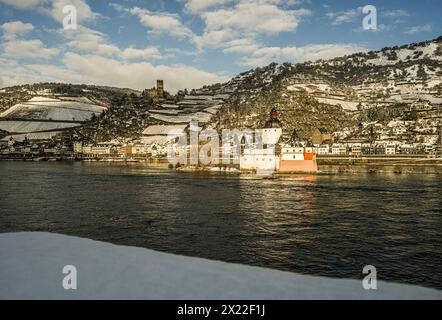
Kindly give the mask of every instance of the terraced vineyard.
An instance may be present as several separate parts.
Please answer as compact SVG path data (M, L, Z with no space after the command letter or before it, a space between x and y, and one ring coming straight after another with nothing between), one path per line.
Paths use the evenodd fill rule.
M25 134L28 138L37 139L48 139L64 130L81 126L84 122L88 121L93 117L99 116L108 109L103 106L95 104L85 97L59 97L35 96L29 100L15 105L0 114L0 129L6 131L17 139L22 138Z

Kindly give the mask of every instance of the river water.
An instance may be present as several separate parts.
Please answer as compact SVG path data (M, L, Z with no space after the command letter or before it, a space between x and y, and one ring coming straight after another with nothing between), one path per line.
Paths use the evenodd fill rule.
M184 255L272 268L307 274L333 277L363 279L362 270L365 265L376 266L379 279L442 289L442 199L442 180L440 175L394 174L335 174L286 176L270 179L247 175L178 173L166 169L152 168L139 164L55 163L0 162L0 232L33 231L44 231L84 237L118 244L135 246Z

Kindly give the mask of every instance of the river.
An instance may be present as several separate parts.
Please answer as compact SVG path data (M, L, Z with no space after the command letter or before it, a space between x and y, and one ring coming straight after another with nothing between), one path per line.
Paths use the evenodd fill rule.
M248 175L181 173L139 164L72 163L68 162L41 163L20 162L0 162L0 232L45 231L89 238L118 244L135 246L184 255L272 268L306 274L342 278L363 279L362 269L366 265L376 266L379 279L442 289L442 234L442 180L440 175L376 173L300 175L284 176L272 179Z

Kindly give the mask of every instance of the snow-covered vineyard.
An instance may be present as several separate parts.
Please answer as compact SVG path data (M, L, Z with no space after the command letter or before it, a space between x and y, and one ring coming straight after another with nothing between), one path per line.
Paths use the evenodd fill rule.
M90 120L94 115L98 116L108 109L103 106L95 104L86 97L76 97L60 96L56 97L40 96L35 96L29 100L15 105L0 114L0 129L8 132L12 135L5 139L11 139L20 140L26 137L31 140L49 139L63 130L81 126L86 121Z
M145 144L163 144L167 143L167 136L170 134L178 134L184 131L193 120L203 125L209 123L213 117L218 111L229 97L229 94L221 93L215 91L201 89L196 91L192 94L185 96L184 99L175 103L168 101L161 103L153 109L148 110L152 119L158 120L160 124L153 125L148 127L144 130L140 139L140 143Z

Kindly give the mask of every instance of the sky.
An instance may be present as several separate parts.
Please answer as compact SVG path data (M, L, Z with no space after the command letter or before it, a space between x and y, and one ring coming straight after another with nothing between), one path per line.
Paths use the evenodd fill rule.
M296 63L331 58L362 51L379 50L386 47L434 39L442 35L442 22L440 18L442 7L440 0L373 0L369 1L349 0L142 0L0 0L0 88L13 85L42 82L80 83L123 87L141 90L153 87L157 79L163 79L167 90L173 93L184 88L198 88L204 85L226 81L242 72L274 62L287 62ZM362 9L370 4L376 9L376 29L363 27L364 18L372 27L374 20Z

